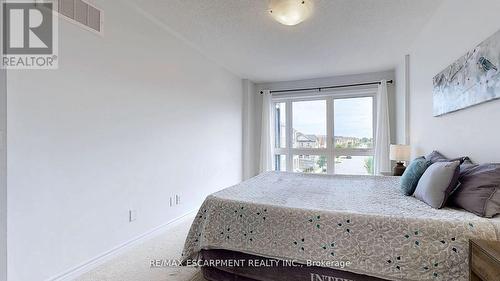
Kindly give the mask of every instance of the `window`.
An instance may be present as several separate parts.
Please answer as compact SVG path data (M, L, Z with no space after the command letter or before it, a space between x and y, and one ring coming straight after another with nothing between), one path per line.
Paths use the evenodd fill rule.
M293 155L293 172L311 173L327 174L327 169L326 156L318 155Z
M360 98L344 98L334 99L334 122L333 129L334 133L335 173L340 174L373 174L374 134L374 97L362 97Z
M373 156L336 156L335 161L335 174L352 174L365 175L369 175L373 174Z
M275 144L276 148L275 163L275 170L323 174L351 174L368 175L373 174L375 111L376 98L375 91L359 93L337 95L333 93L322 97L308 98L275 98Z
M334 133L335 147L340 149L353 148L373 148L373 136L374 132L373 113L373 97L365 97L363 98L354 98L334 99Z
M292 120L293 132L293 148L326 148L326 132L327 128L326 121L326 100L315 100L313 101L304 101L292 102L292 108L293 116Z
M275 166L274 170L277 171L286 171L286 155L275 155Z
M283 148L286 147L286 107L285 103L276 103L275 106L275 137L276 135L275 143L275 147L279 148Z

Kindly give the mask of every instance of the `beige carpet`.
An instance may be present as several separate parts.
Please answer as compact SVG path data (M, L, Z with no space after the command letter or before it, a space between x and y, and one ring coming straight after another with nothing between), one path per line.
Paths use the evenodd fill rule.
M159 234L141 244L134 247L122 254L77 278L78 281L165 281L205 281L198 269L194 268L178 267L171 267L151 268L150 263L151 259L158 260L178 259L180 258L183 245L190 226L194 218L194 212L193 214L178 221L172 224L168 231Z

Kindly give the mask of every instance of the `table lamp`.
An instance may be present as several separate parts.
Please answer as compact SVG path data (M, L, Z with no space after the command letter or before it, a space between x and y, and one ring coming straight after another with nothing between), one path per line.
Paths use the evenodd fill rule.
M397 161L397 163L393 170L393 175L396 176L401 176L404 172L406 168L403 162L404 160L405 162L410 160L411 149L409 145L403 145L397 144L399 145L390 145L390 159L394 161Z

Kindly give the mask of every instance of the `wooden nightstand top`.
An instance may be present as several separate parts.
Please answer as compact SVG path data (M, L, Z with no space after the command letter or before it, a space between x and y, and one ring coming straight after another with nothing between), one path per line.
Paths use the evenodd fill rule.
M496 241L480 240L473 239L469 241L474 244L481 249L488 255L495 260L500 262L500 241Z
M500 281L500 241L491 241L471 239L470 242L469 264L470 268L470 281Z

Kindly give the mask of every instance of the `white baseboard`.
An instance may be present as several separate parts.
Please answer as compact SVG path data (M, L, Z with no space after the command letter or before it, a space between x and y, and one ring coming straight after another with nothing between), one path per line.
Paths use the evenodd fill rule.
M183 215L154 228L153 229L134 238L111 249L85 262L66 271L51 278L47 279L47 281L68 281L73 280L84 273L85 273L110 260L120 254L126 251L136 245L151 238L158 233L166 230L172 224L188 216L197 211L198 210L192 210Z

